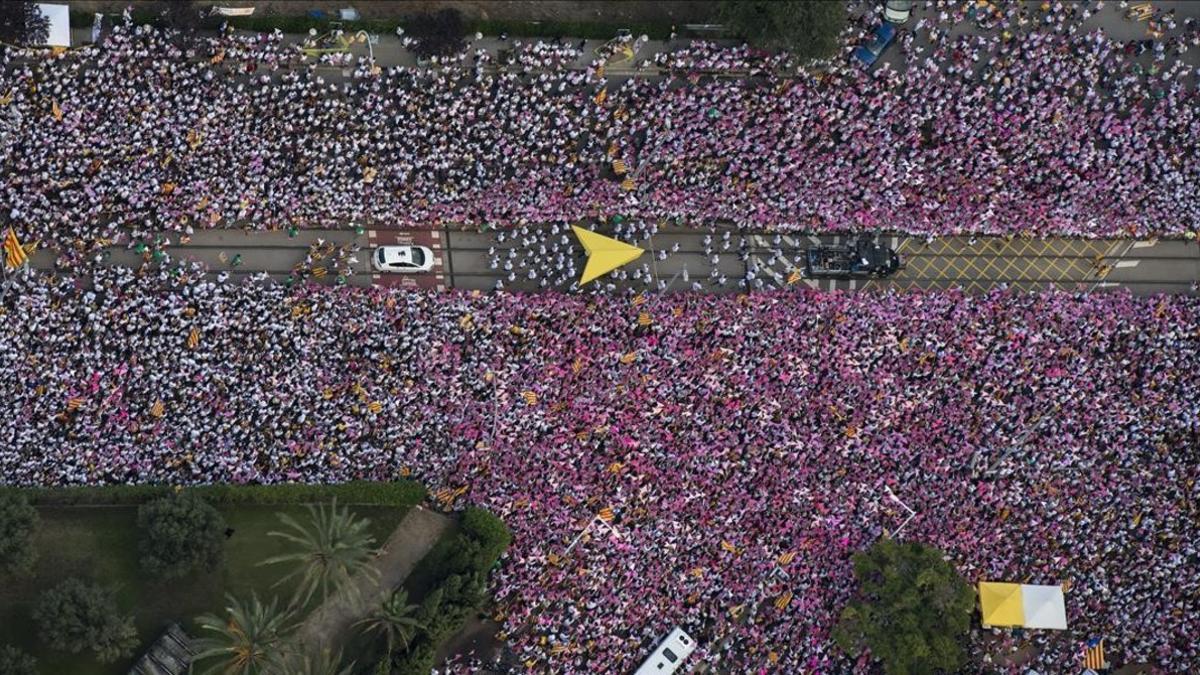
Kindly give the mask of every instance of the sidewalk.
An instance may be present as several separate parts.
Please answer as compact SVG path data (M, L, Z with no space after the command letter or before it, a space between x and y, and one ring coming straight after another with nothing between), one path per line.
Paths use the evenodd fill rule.
M380 554L371 564L377 572L377 576L360 574L351 582L357 587L356 592L349 592L345 589L331 597L307 617L296 633L297 642L313 654L342 644L355 623L370 614L379 603L403 583L418 563L444 534L452 523L450 518L417 506L408 513L384 545Z

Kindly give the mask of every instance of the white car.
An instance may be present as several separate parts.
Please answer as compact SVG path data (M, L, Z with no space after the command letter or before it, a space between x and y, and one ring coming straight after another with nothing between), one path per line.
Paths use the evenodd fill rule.
M373 267L376 271L385 272L408 273L423 273L428 272L432 269L434 262L434 253L427 247L414 245L410 246L400 245L396 246L385 246L376 248L371 258Z

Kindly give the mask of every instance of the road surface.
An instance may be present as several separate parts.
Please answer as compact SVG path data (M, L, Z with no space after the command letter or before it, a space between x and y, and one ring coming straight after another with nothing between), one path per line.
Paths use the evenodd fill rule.
M827 291L940 289L959 288L976 294L1002 285L1021 290L1095 290L1125 288L1138 295L1193 292L1191 286L1200 276L1200 245L1184 240L1101 240L950 237L935 240L884 234L881 241L899 251L904 267L894 276L883 280L802 279L803 251L810 246L844 242L844 236L779 235L731 233L727 246L720 231L667 228L650 238L631 242L648 252L625 269L646 268L649 279L598 280L598 288L612 283L613 290L656 290L661 280L669 291L693 290L693 283L703 292L739 292L749 272L762 283L750 282L751 290L809 287ZM571 283L547 283L527 277L528 269L547 259L539 250L563 239L546 228L531 228L525 237L508 236L500 243L496 232L444 229L413 231L380 230L302 231L291 237L285 232L204 231L196 234L188 245L180 245L175 235L166 250L174 260L186 259L206 263L214 274L225 271L234 279L262 272L283 282L316 241L340 245L353 242L362 248L347 283L442 290L450 289L493 290L501 279L508 291L579 290ZM432 273L414 275L373 273L369 266L370 252L376 245L420 244L433 250L436 262ZM141 265L142 257L123 244L108 248L108 263L132 266ZM572 234L563 253L576 261L576 270L583 270L583 251ZM54 269L54 253L40 250L32 258L35 268ZM509 260L514 262L513 282L502 265ZM333 284L336 275L329 271L321 280ZM705 235L711 236L711 253L705 253ZM600 227L597 231L611 235L611 229ZM231 264L240 255L240 266Z

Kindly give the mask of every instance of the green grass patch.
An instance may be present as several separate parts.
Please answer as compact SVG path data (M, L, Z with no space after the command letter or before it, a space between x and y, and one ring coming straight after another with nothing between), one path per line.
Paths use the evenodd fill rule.
M234 533L226 542L224 566L213 572L162 582L147 577L138 568L136 506L65 506L45 503L38 506L41 522L35 541L39 556L32 578L0 578L0 643L12 643L37 656L42 674L113 675L127 672L133 659L104 666L87 657L52 652L41 645L29 615L39 594L72 575L115 586L123 610L133 613L143 643L155 639L168 622L177 621L194 634L192 620L198 613L222 611L225 592L244 596L255 590L263 598L279 595L282 603L295 591L295 582L279 587L271 587L291 570L287 565L259 566L257 562L286 551L286 543L266 533L281 528L276 513L288 513L304 522L308 512L304 506L237 503L217 505ZM403 518L409 505L353 505L354 514L371 519L370 531L381 546ZM308 609L319 603L315 598Z

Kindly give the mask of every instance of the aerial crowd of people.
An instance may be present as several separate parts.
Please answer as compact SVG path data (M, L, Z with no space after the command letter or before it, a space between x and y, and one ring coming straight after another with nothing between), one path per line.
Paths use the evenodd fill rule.
M0 333L0 396L8 403L0 424L0 476L25 485L311 481L413 477L429 484L441 507L480 504L500 514L514 531L514 544L491 580L504 635L523 660L562 673L629 672L656 639L677 623L704 645L699 657L744 673L772 664L782 672L846 672L855 664L833 648L828 634L853 589L848 556L901 525L907 515L890 494L917 512L899 536L942 547L967 579L1068 583L1067 611L1074 638L1104 637L1111 653L1180 673L1200 658L1191 625L1200 591L1200 455L1200 302L1188 297L1133 298L1125 294L824 294L812 291L731 296L669 294L634 297L410 292L393 289L200 281L169 273L107 268L86 291L67 277L23 276L4 302ZM1074 664L1080 641L1043 633L1031 667ZM979 633L976 656L996 649Z
M182 44L166 31L123 23L106 32L103 42L46 58L30 50L5 50L0 71L0 120L5 126L0 200L26 238L84 247L137 232L209 227L344 227L349 223L407 227L454 225L501 227L612 217L693 225L727 224L784 231L880 228L935 235L958 233L1107 236L1184 235L1198 230L1196 74L1179 56L1200 34L1189 18L1178 37L1149 49L1082 27L1086 15L1059 5L1027 20L1013 8L989 32L962 32L962 12L931 14L898 39L899 62L867 70L838 57L816 72L752 50L699 43L653 59L668 74L609 83L603 61L574 68L581 50L571 45L519 45L501 60L484 52L433 67L375 67L360 57L345 76L325 69L282 35L222 35ZM741 69L758 77L710 77L712 71Z
M577 69L584 50L569 44L520 44L499 58L482 51L419 68L348 62L349 77L327 71L282 35L200 37L189 43L155 28L118 23L99 44L51 56L34 50L0 49L0 212L23 238L59 247L63 265L84 265L113 240L141 247L144 268L88 267L88 279L22 273L0 295L1 480L22 485L383 480L412 476L430 485L438 506L482 505L504 517L515 540L490 582L504 638L531 668L562 673L629 672L675 624L698 639L697 659L733 672L867 672L869 663L836 650L829 634L854 589L849 556L887 534L938 545L967 579L1066 583L1070 635L1035 633L1024 665L1054 672L1077 662L1083 638L1104 637L1110 653L1180 673L1200 661L1193 623L1200 598L1200 301L1185 297L1134 298L1126 294L823 294L805 289L747 295L434 293L302 283L318 266L342 277L357 249L316 243L287 286L253 275L237 284L161 253L162 233L185 238L200 228L427 227L450 223L498 229L541 250L537 257L488 250L488 267L557 287L577 274L568 223L613 217L628 239L648 238L661 223L791 231L890 229L935 236L964 232L1008 235L1195 236L1200 210L1198 76L1178 57L1200 41L1200 24L1180 20L1184 34L1148 45L1114 40L1084 24L1101 3L1050 3L1036 12L1020 2L969 15L973 3L939 3L898 40L899 63L866 70L838 58L811 72L783 56L701 42L632 65L667 73L610 83L602 60ZM996 657L996 636L973 630L974 658ZM738 253L727 232L705 241L705 257Z

